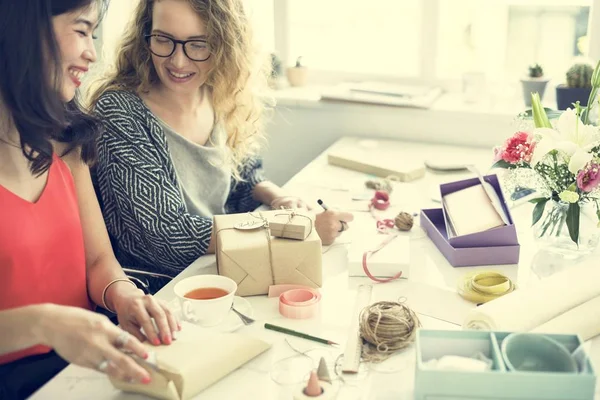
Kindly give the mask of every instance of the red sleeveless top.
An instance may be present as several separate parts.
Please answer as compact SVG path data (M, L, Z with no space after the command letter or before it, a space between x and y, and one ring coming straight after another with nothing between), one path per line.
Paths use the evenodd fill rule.
M34 203L25 200L0 185L0 311L33 304L48 303L81 307L91 310L91 304L87 292L84 244L76 192L72 175L66 164L56 154L49 169L46 185L39 199ZM45 346L38 345L33 347L9 354L0 355L0 365L28 356L48 352L52 349Z

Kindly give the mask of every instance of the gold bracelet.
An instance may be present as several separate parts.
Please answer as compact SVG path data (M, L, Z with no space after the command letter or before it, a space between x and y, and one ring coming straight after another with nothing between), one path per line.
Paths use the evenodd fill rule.
M116 312L110 309L106 303L106 299L105 298L107 291L111 285L117 282L124 281L122 282L127 282L133 285L137 288L137 287L134 282L126 278L117 278L108 283L105 287L102 294L102 302L105 309L113 313L117 313Z

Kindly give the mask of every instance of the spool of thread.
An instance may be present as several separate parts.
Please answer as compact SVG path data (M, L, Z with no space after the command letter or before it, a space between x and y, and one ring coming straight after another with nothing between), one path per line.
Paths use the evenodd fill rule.
M363 347L363 351L362 358L368 362L380 362L385 360L397 351L409 346L415 340L417 328L421 326L420 322L416 314L407 306L399 302L382 301L373 304L363 310L360 315L360 334L366 343Z
M294 395L293 398L295 400L309 400L313 399L326 400L331 400L335 398L335 395L333 385L327 382L319 380L318 379L316 371L312 371L308 383L304 386L300 387Z

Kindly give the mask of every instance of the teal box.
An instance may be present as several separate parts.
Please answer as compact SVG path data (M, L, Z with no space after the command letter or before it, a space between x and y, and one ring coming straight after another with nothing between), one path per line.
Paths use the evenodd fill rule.
M511 332L497 332L469 330L433 330L421 329L416 333L415 400L593 400L596 382L595 371L585 350L578 351L579 373L535 372L511 371L505 366L501 352L502 342ZM479 351L493 362L489 371L453 371L428 368L424 365L427 361L447 355L470 357ZM551 338L563 345L572 353L581 345L582 341L578 335L546 334Z

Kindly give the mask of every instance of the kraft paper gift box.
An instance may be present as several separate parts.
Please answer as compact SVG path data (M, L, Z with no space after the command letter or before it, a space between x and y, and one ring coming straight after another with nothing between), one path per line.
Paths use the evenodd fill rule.
M430 238L452 266L458 267L465 266L488 265L517 264L519 260L520 248L513 219L507 206L498 180L496 175L488 175L484 179L490 183L498 196L504 211L508 219L509 224L484 231L460 236L449 237L447 230L443 209L422 209L420 217L421 227L425 230ZM479 179L475 178L440 185L441 196L480 184Z
M311 230L309 235L303 240L293 240L271 236L268 225L264 227L261 217L272 222L277 214L281 214L283 210L274 210L239 214L219 215L214 217L214 229L216 233L216 248L217 266L219 274L233 279L239 285L236 293L240 296L259 295L267 294L269 286L280 284L295 284L318 288L322 286L322 266L321 241L315 229Z
M147 351L150 356L147 361L135 359L152 376L149 384L127 382L110 378L111 382L115 388L128 392L133 392L165 400L189 400L211 385L234 371L249 361L270 348L269 344L259 339L235 333L209 333L191 324L183 322L184 326L178 334L177 339L167 346L154 346L144 342Z
M290 239L303 240L308 237L311 232L314 228L314 216L310 215L306 212L285 210L282 210L269 217L269 226L272 236Z

